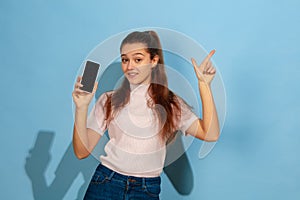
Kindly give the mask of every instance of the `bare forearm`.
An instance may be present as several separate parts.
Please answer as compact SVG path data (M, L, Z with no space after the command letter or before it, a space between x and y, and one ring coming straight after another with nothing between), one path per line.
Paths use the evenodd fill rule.
M201 124L206 134L205 139L209 141L209 140L214 141L218 139L219 135L219 124L218 117L211 89L209 84L202 82L199 81L198 85L199 87L200 96L202 103L202 108L203 116L202 114L203 119Z
M86 126L87 117L88 107L83 107L85 108L79 108L81 109L76 108L75 115L75 120L73 134L73 145L74 151L77 157L79 158L83 158L89 154L88 148L89 146L89 142L87 134L87 124Z

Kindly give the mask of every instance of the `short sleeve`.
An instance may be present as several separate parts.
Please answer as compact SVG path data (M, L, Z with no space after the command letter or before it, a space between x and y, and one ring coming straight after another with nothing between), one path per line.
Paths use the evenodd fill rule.
M181 116L180 116L178 129L185 135L187 135L186 132L186 131L192 124L195 120L198 120L198 116L191 110L191 107L186 104L182 99L178 98L179 100L180 105L181 109Z
M105 119L105 108L104 108L107 98L107 94L105 93L103 93L98 99L95 104L88 116L87 121L87 128L89 128L95 131L102 136L106 130L107 128L107 122Z

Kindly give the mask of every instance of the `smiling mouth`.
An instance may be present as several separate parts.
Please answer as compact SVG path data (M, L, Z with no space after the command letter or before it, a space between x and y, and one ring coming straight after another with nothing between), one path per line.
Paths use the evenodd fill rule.
M135 77L135 76L139 74L136 72L128 72L127 75L131 78Z

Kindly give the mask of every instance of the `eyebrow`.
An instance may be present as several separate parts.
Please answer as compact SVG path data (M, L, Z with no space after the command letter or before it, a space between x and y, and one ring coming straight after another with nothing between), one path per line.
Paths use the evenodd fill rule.
M133 56L137 55L141 55L144 56L144 54L142 53L137 52L139 53L134 53ZM126 54L121 54L121 56L126 56Z

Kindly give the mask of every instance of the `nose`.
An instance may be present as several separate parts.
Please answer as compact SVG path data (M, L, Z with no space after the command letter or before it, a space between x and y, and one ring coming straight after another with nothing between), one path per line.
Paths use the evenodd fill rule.
M127 64L127 70L131 70L135 68L135 67L132 61L130 59Z

